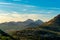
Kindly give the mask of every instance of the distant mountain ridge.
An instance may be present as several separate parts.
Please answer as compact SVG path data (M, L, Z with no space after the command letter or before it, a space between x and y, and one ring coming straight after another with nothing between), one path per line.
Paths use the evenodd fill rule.
M29 27L32 27L36 26L37 27L39 25L43 24L44 22L40 20L34 21L30 19L27 20L23 22L12 22L14 21L2 23L0 25L0 29L5 30L9 30L7 31L12 30L22 30ZM32 24L32 25L31 26L31 24ZM35 26L33 26L33 25L34 25Z
M30 28L37 27L43 24L44 22L40 20L36 20L36 21L31 23L27 25L29 29Z

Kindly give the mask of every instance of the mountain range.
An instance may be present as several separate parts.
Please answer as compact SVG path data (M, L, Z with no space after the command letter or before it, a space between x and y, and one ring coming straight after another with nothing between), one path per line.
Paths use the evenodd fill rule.
M4 30L5 31L11 31L18 30L22 30L26 28L32 27L36 27L44 23L44 22L40 20L34 21L30 19L27 20L23 22L14 22L14 21L2 23L0 25L0 29Z
M41 20L33 21L34 20L29 19L23 22L6 22L6 23L2 23L0 24L0 29L2 29L2 30L0 30L0 35L1 37L0 38L3 39L3 38L9 37L9 40L11 39L11 40L60 40L60 14L55 17L52 19L50 21L46 22L45 23L41 21ZM9 34L6 33L3 31L2 30L8 30L9 31ZM14 31L9 31L9 30L14 30ZM2 35L2 36L1 35Z
M49 21L44 23L41 25L37 27L32 28L32 27L25 29L21 31L14 31L14 33L12 32L13 37L14 35L18 37L19 39L20 40L20 39L23 40L60 40L60 13L59 15L55 17Z
M23 22L16 22L12 21L10 22L0 23L0 40L17 40L17 37L14 38L13 36L6 32L8 32L13 31L22 30L26 28L32 27L32 28L36 26L36 27L44 23L44 22L40 20L34 21L30 19L27 20ZM9 31L7 31L7 30L8 30Z

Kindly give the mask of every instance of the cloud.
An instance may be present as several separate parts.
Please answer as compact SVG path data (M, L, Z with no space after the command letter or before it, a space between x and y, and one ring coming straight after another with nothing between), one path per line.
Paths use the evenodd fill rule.
M25 5L23 6L30 7L36 7L38 6L29 5Z
M33 13L33 14L52 14L52 13L57 13L57 11L56 10L53 10L53 8L50 8L50 9L49 8L46 9L46 8L45 9L42 8L37 6L33 6L33 5L26 5L27 4L3 3L3 2L0 2L0 4L4 4L4 5L0 5L0 11L2 9L8 12L8 11L16 11L20 13ZM54 9L59 9L59 8L54 8ZM60 13L60 10L59 10ZM48 10L49 9L49 10Z
M38 19L38 15L36 14L16 14L12 13L14 14L0 14L0 22L4 22L15 21L24 21L28 19L33 19L34 20Z
M55 16L52 14L56 13L54 14L58 14L60 11L59 12L55 10L52 10L51 8L51 10L39 8L39 7L31 5L27 5L23 4L24 5L20 4L8 3L4 3L0 2L0 4L3 4L5 4L1 6L1 5L0 6L0 22L2 23L3 22L16 21L23 21L29 19L37 20L38 19L45 21L44 22L49 20L53 18ZM2 10L2 11L1 12L1 10Z
M39 19L45 22L46 21L50 20L51 18L51 17L48 13L47 15L45 14L27 14L29 13L25 14L22 14L17 12L7 13L3 11L3 14L1 11L0 18L0 23L13 21L17 22L18 21L24 21L28 19L37 20Z
M15 1L23 1L21 0L12 0Z
M10 4L12 3L1 2L0 3L1 4Z

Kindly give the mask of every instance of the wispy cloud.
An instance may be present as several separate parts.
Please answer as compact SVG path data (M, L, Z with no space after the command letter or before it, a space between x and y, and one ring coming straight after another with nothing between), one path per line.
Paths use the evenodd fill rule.
M10 4L12 3L1 2L0 3L1 4Z
M0 23L3 23L3 22L9 22L9 21L24 21L28 19L37 20L39 19L45 22L45 21L49 21L51 19L51 16L50 16L51 14L48 14L46 15L46 14L19 14L18 12L6 13L6 12L4 13L4 10L3 13L1 12L1 14L0 14ZM52 18L54 18L52 17ZM6 14L5 13L6 13Z
M19 4L9 3L0 2L0 20L1 18L0 22L4 22L13 21L23 21L29 19L37 20L38 19L45 21L44 22L49 20L53 18L55 15L53 14L59 14L60 13L60 9L59 11L55 11L60 8L43 8L36 6L23 4ZM3 4L5 5L2 5ZM2 11L1 12L1 10L2 10Z
M0 2L0 4L4 4L5 5L0 5L0 8L8 11L16 11L22 13L31 13L36 14L34 13L41 14L39 13L44 14L55 13L60 12L60 10L59 8L44 8L36 6L23 4L18 4L10 3L6 3ZM55 11L58 10L59 10L59 11Z
M23 1L21 0L12 0L15 1Z

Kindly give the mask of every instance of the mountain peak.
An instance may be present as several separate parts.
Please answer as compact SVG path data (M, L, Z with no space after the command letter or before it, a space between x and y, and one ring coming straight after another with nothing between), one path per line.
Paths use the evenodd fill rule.
M27 21L34 21L32 19L28 19Z
M35 22L36 24L40 24L40 25L44 23L44 22L40 20L36 20Z
M38 20L35 21L37 22L44 22L38 19Z
M35 22L31 19L29 19L24 22Z

